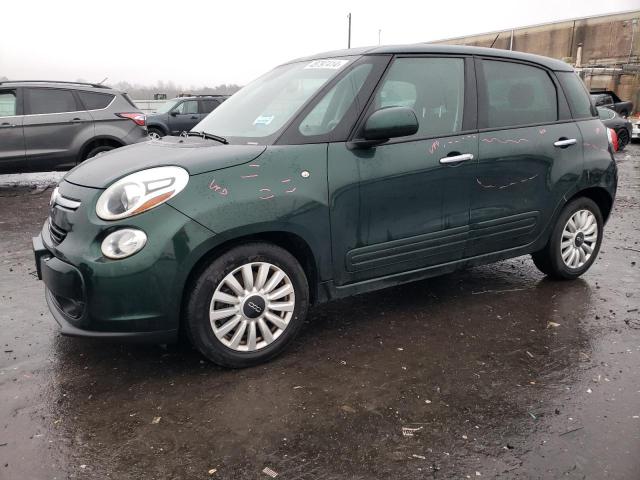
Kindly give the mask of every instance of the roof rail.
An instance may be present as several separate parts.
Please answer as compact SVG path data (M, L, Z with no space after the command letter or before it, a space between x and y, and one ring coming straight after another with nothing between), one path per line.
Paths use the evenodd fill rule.
M224 94L196 94L180 93L177 97L177 98L190 97L225 97L230 95Z
M0 85L4 84L13 83L51 83L60 84L83 85L90 86L96 88L112 89L111 87L101 84L92 83L75 81L68 81L46 80L7 80L5 81L0 81Z

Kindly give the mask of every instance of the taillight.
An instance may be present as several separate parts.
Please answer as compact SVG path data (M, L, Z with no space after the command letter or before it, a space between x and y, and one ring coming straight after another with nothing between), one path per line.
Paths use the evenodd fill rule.
M115 113L118 117L130 119L140 126L145 126L146 122L146 115L142 113L138 112L134 112L136 113Z
M612 147L614 152L617 152L619 146L618 141L618 137L615 131L615 130L608 128L607 130L607 134L609 142Z

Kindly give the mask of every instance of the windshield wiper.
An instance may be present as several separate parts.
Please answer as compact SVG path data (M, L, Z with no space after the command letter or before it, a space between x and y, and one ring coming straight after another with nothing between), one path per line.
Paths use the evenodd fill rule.
M223 137L219 136L203 131L189 131L188 133L187 131L187 136L199 136L206 139L213 140L217 141L223 144L229 144L228 140Z

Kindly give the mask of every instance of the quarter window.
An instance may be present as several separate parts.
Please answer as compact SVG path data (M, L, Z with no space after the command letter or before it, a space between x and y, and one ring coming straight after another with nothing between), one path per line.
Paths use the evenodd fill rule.
M26 90L26 109L28 114L46 114L78 111L79 109L74 98L72 91L68 90L43 88L30 88Z
M419 122L419 129L415 136L420 137L428 137L448 135L461 131L462 127L464 100L464 60L459 58L398 58L392 65L375 97L374 109L396 106L410 107L414 110Z
M575 72L559 72L558 76L568 101L572 114L574 118L587 118L596 116L597 112L592 105L591 99L584 84Z
M486 89L486 127L493 128L552 122L558 120L557 95L555 87L547 72L539 68L526 65L501 61L492 61L484 60L483 67Z
M106 108L110 104L114 97L113 95L101 93L85 91L78 91L78 95L79 95L82 102L87 110L96 110Z
M17 104L15 91L0 91L0 117L11 116L15 116L17 112L16 105Z

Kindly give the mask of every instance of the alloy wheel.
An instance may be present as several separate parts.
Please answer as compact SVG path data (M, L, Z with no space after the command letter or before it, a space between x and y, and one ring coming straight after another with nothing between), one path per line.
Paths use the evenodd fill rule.
M599 234L598 225L595 215L589 210L584 209L576 212L569 218L563 230L561 240L561 254L563 261L567 267L574 269L580 268L588 262L592 255L597 243Z
M209 319L213 332L220 342L232 350L243 352L252 352L265 348L276 340L286 329L293 315L295 304L295 291L289 276L280 268L272 264L264 262L252 262L239 267L224 277L215 290L210 303Z

